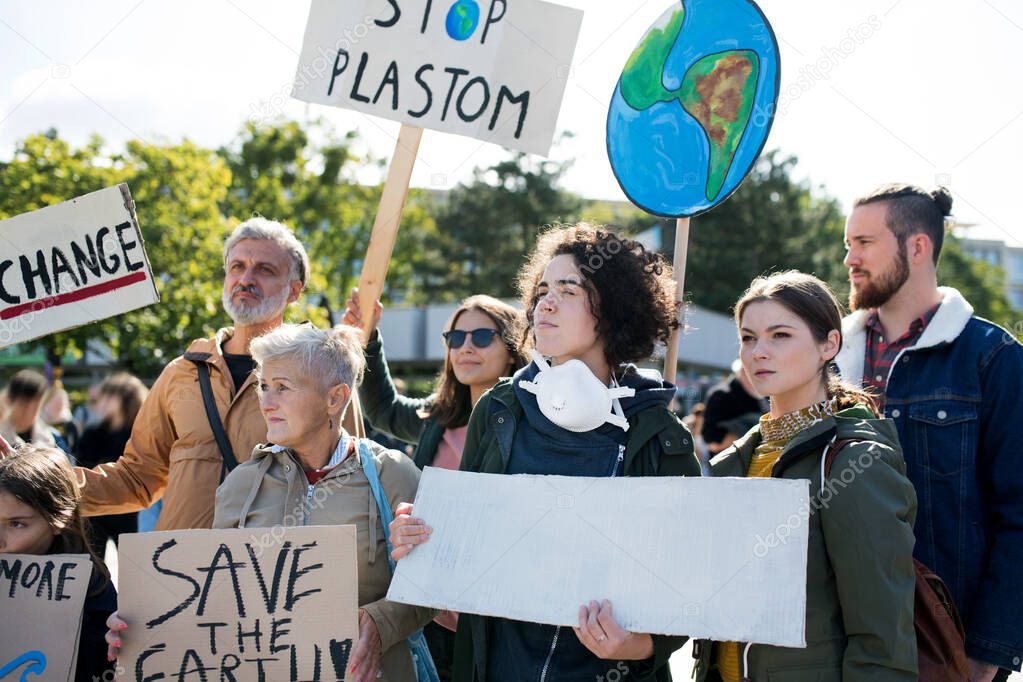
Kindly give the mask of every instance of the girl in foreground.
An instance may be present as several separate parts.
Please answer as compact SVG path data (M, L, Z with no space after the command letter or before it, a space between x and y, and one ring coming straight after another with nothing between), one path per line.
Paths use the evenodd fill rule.
M107 617L116 610L116 594L105 565L90 549L79 507L80 496L66 454L55 448L26 444L10 450L0 441L0 554L89 554L93 565L80 628L76 674L75 679L81 682L103 679L106 672L113 670L113 665L106 660L105 634Z

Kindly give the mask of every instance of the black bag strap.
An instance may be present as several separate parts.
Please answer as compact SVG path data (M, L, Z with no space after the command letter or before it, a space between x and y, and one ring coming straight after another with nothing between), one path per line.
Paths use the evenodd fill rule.
M238 464L218 411L213 393L209 367L206 361L211 356L206 353L186 353L184 357L196 365L198 380L205 409L208 420L222 457L221 481L223 481L227 474L235 468Z

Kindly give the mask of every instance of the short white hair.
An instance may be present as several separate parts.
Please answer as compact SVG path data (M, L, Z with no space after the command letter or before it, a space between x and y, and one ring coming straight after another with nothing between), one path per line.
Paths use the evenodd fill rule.
M250 346L250 352L257 365L257 375L261 376L263 364L270 360L295 359L302 371L310 378L317 380L325 390L340 384L346 384L354 391L361 379L366 364L359 330L351 326L339 325L329 329L321 329L309 323L297 324L284 324L253 340Z
M225 270L228 266L228 257L231 250L239 242L246 239L253 239L273 242L285 250L291 259L290 274L292 280L298 279L305 286L310 273L310 265L308 256L305 249L295 236L291 229L283 223L256 216L239 224L225 242L223 250L223 258Z

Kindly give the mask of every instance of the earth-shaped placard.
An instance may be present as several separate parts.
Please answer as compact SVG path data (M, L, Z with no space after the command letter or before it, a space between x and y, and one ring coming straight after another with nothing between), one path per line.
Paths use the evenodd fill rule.
M622 73L611 101L607 125L607 147L612 168L627 197L646 211L668 217L694 216L725 200L741 183L763 148L773 120L779 88L780 60L775 35L760 9L751 0L683 0L666 11L636 46Z

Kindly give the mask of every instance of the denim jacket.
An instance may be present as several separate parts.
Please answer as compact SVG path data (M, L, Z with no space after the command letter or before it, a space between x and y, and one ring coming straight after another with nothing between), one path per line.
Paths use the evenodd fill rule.
M939 309L915 345L902 351L894 361L887 381L885 416L895 421L908 470L918 496L915 556L946 581L963 619L967 637L966 648L970 657L1019 671L1023 654L1023 401L1023 347L1003 328L973 315L973 309L957 290L941 287L943 299ZM862 380L866 348L866 311L856 311L843 321L844 347L836 359L843 378L859 386Z

